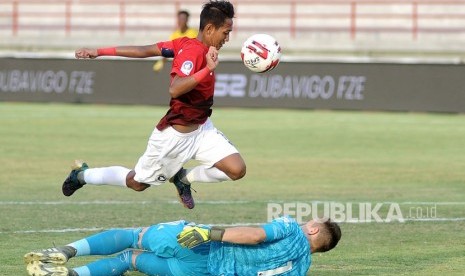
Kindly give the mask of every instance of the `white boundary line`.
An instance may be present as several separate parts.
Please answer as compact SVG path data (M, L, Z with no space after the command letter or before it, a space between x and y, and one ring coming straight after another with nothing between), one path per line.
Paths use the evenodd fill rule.
M267 201L258 201L242 200L234 201L222 200L218 201L198 200L195 203L206 204L233 204L272 203L305 203L309 204L314 203L320 204L327 203L344 203L365 204L370 203L393 204L393 203L401 205L465 205L465 202L434 202L422 201L416 202L412 201L402 202L378 202L374 201L370 202L344 201L310 201L306 202L302 201L285 201L279 200L275 201L271 200ZM97 200L95 201L0 201L0 206L3 205L115 205L138 204L153 204L157 203L174 204L178 204L179 202L175 200L164 200L142 201L105 201Z
M153 204L157 203L170 204L179 204L179 201L175 200L165 200L143 201L102 201L99 200L95 201L0 201L0 205L116 205L139 204ZM268 203L264 201L263 202L257 201L207 201L197 200L196 203L205 204L235 204L258 203Z
M95 201L0 201L0 206L15 205L118 205L141 204L152 204L156 203L175 204L179 204L178 201L155 200L153 201L102 201L99 200ZM76 228L54 229L25 230L9 231L0 231L0 234L18 234L41 233L62 233L79 232L83 231L90 232L101 231L109 228L93 227L88 228ZM465 221L465 218L461 217L457 217L455 218L405 218L404 222L456 222ZM288 201L202 201L200 200L196 203L205 204L227 204L268 203L285 203ZM401 205L465 205L465 202L435 202L398 202L396 203ZM245 226L258 226L264 223L236 223L232 224L220 223L215 225L224 227ZM358 224L371 223L380 223L375 221L366 221L355 220L351 221L345 221L340 223ZM306 203L328 203L335 202L337 201L310 201ZM350 201L349 203L377 203L375 202L360 202ZM395 220L390 222L380 222L383 223L400 223ZM395 202L378 202L384 204L391 204ZM303 201L295 201L299 203Z
M94 231L101 231L106 229L107 228L96 227L93 227L89 228L75 228L57 229L53 229L33 230L22 230L7 232L0 232L0 234L14 233L15 234L22 234L41 233L63 233L78 232L85 231L89 232Z

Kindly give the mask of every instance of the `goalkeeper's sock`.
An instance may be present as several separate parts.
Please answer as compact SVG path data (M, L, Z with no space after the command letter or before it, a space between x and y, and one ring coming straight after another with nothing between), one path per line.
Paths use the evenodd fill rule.
M224 182L222 181L233 180L223 172L215 167L209 167L201 165L187 170L185 176L181 178L181 181L188 183L198 182L211 183Z
M131 248L137 248L138 235L140 231L137 229L114 229L105 231L80 240L79 240L67 245L76 249L76 256L97 255L109 255L120 252L126 249Z
M131 263L132 251L126 251L113 258L107 258L96 261L80 267L74 268L72 269L80 276L117 276L122 275L131 268Z
M78 174L78 178L81 182L81 178L85 183L92 185L106 185L119 186L126 187L126 178L128 174L131 170L127 168L119 166L110 166L112 167L96 168L90 168Z

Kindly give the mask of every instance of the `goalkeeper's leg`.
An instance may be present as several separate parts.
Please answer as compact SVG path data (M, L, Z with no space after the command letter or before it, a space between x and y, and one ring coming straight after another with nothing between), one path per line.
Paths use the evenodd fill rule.
M115 229L102 232L77 241L71 243L65 246L34 251L27 253L24 257L25 263L30 263L36 261L61 265L65 264L70 258L79 256L96 255L109 255L120 252L126 249L133 248L138 248L138 238L142 228L136 228L132 229Z
M75 272L77 275L82 276L101 275L116 276L123 275L127 271L132 269L131 263L133 251L129 250L122 253L118 255L113 258L107 258L96 261L83 266L77 267L70 270Z
M133 251L126 251L113 258L107 258L96 261L83 266L77 267L72 269L60 264L46 263L39 261L32 261L27 266L27 271L29 275L36 276L93 276L97 275L114 276L122 275L127 271L132 269L131 261Z
M169 263L171 258L164 258L158 257L155 253L151 252L138 251L134 251L132 259L132 267L136 270L141 272L147 275L187 275L183 271L176 267L176 265L172 265L173 271L171 269ZM173 258L171 261L172 263L176 263L176 260Z
M207 265L210 247L208 243L200 245L193 250L182 248L175 237L182 231L185 226L183 221L164 223L151 226L142 230L139 236L139 248L146 250L143 252L134 252L132 264L134 268L150 275L176 275L209 275ZM160 252L160 248L164 253L164 258L157 257L155 254L150 254L150 252ZM166 251L165 248L172 248L175 250ZM159 241L163 241L161 244Z
M105 231L74 242L67 245L76 249L76 253L75 256L98 255L109 255L120 252L126 249L133 248L137 248L137 242L139 234L142 228L136 228L132 229L114 229Z
M77 275L81 276L92 275L121 275L131 268L131 261L132 251L126 251L114 258L103 259L84 266L71 269L66 268L64 265L69 259L76 256L97 255L109 255L123 251L130 248L137 248L139 235L143 228L137 228L133 229L116 229L105 231L74 242L62 247L54 248L27 253L24 257L27 264L27 269L30 275L63 275L72 276Z

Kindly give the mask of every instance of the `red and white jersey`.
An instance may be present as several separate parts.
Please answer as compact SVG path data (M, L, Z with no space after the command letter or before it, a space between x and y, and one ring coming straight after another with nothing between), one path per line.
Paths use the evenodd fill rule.
M211 107L213 104L215 78L214 72L211 72L208 76L203 79L195 88L188 92L177 98L171 98L170 103L170 107L166 115L160 121L157 125L157 130L162 130L171 125L177 124L180 125L203 124L212 113ZM171 82L175 76L183 77L190 76L202 69L206 66L206 55L208 51L208 47L198 40L186 37L182 37L168 42L161 42L157 44L160 49L168 47L174 51L174 56L172 64L171 76Z

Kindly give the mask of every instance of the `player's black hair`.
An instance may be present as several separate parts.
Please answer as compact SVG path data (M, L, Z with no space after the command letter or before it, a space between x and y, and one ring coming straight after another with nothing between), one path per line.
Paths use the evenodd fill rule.
M203 30L206 25L210 23L214 25L216 29L220 28L224 23L227 18L232 19L234 16L234 8L232 4L228 1L220 0L211 0L204 4L200 16L200 21L199 30Z
M179 10L177 14L178 16L182 14L186 15L187 18L189 18L190 14L187 10Z
M321 223L323 227L320 227L319 232L320 230L320 235L322 236L322 240L320 245L316 252L325 252L330 250L334 248L338 243L342 235L341 230L338 224L329 219L322 223Z

